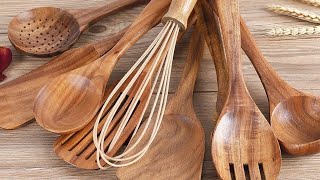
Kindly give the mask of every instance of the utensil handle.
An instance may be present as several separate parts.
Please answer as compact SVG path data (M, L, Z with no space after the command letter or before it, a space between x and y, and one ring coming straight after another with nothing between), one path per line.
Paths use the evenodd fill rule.
M124 35L114 47L106 54L101 58L100 57L101 66L104 72L103 74L108 75L109 69L113 67L120 58L121 56L125 54L128 49L133 45L146 33L160 22L161 18L167 10L170 4L171 0L152 0L144 9L129 28ZM112 61L109 60L112 59Z
M189 110L193 108L193 95L195 84L200 66L200 63L203 57L205 41L198 29L194 29L189 45L189 49L182 75L178 87L174 96L168 104L166 109L165 114L175 114L184 115L188 117L193 117L195 113ZM200 23L196 22L196 27ZM181 102L183 104L181 107Z
M150 1L151 0L114 0L103 6L96 8L92 8L88 10L81 10L75 15L80 25L80 30L82 31L86 29L91 25L95 23L101 19L115 12L128 7L131 6L138 4L144 4Z
M227 74L228 69L224 52L223 45L222 47L223 42L220 35L220 27L218 17L214 13L210 4L205 0L199 0L195 7L195 11L198 19L199 26L198 26L201 32L205 39L207 44L215 66L217 76L218 88L219 89L217 98L216 107L216 111L219 115L221 113L228 91L228 72Z
M244 20L241 17L241 37L242 47L246 54L249 58L257 72L263 84L268 96L270 104L274 106L286 99L292 96L298 95L302 94L297 90L290 86L277 74L268 61L267 61L258 47L253 37Z
M93 43L93 46L97 52L98 52L100 56L102 56L106 53L121 39L128 29L130 27L127 27L123 29L115 34L114 34L103 39L98 41L98 42Z
M171 20L178 24L182 30L186 30L187 29L188 19L197 1L198 0L172 0L170 7L168 11L164 16L162 20L164 22L170 21Z

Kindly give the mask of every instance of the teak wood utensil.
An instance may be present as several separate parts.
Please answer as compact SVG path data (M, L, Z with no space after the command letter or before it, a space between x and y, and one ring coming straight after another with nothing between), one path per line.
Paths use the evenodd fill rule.
M96 42L77 48L71 49L56 57L46 64L41 66L34 70L16 79L4 84L0 85L0 127L6 129L15 129L34 119L33 108L34 99L41 88L49 81L55 77L85 65L100 57L110 50L119 40L127 30L125 29L115 34L107 37L100 41Z
M272 129L279 140L282 147L285 152L295 155L305 155L319 153L320 151L320 98L302 92L295 89L285 82L273 69L264 57L261 51L260 51L244 21L242 19L241 23L242 45L244 50L253 64L263 84L269 100L270 109L271 125Z
M204 41L199 32L195 30L190 43L189 52L181 79L180 83L174 96L169 103L165 111L165 115L158 133L148 152L137 162L130 166L119 168L117 172L117 177L122 180L129 179L201 179L202 165L204 156L205 142L204 131L199 120L198 120L193 107L193 91L204 49ZM142 148L144 144L148 143L148 138L144 137L141 141L142 145L138 149ZM151 136L152 132L149 128L146 136ZM130 142L127 148L131 147L134 142ZM129 155L137 153L133 151ZM141 128L138 134L142 133ZM146 122L142 124L145 126Z
M96 149L93 140L93 132L94 122L97 118L97 114L90 123L86 127L79 131L71 134L61 136L57 140L54 145L54 150L59 157L69 163L79 168L84 169L98 169L96 158ZM120 139L108 155L113 155L119 151L121 147L123 147L139 122L138 121L141 115L141 111L143 111L145 107L147 100L147 96L151 90L151 84L147 85L147 89L142 96L134 112L134 116L131 117L128 125L125 129L125 133L121 135ZM124 100L116 113L117 120L112 122L111 127L106 133L106 137L104 143L105 149L109 146L119 127L119 121L129 104L132 100L134 95L138 89L137 88L141 85L137 83L132 91L128 93L128 94ZM130 76L120 89L116 92L114 97L106 108L102 115L103 119L99 122L97 130L98 133L101 133L104 124L112 106L114 106L117 99L119 99L119 95L123 93L124 88L132 78L134 76ZM106 90L105 96L104 100L111 92L115 86L112 86ZM145 69L144 73L140 76L138 82L142 83L143 78L146 76L147 69ZM106 163L102 160L100 160L100 165L105 167ZM189 21L189 26L193 24L196 18ZM183 32L179 35L179 39L183 36ZM164 58L163 56L160 58Z
M320 129L319 122L320 124L319 105L320 103L319 98L297 90L288 84L276 73L260 51L253 38L243 19L241 17L241 33L242 47L245 52L254 66L263 84L269 100L271 123L271 127L279 141L283 150L288 153L294 155L306 155L315 154L320 152ZM212 7L215 8L213 1L208 0Z
M121 167L130 165L138 161L147 151L155 137L158 131L163 118L166 105L170 81L172 64L174 53L179 31L188 29L187 28L189 17L197 0L172 0L169 10L161 20L165 23L164 27L152 43L145 52L132 67L119 83L114 90L115 93L117 90L127 78L136 70L137 72L132 79L126 88L125 92L129 91L133 86L135 84L140 84L136 80L144 70L147 63L152 63L152 66L136 94L125 115L122 119L120 123L121 128L119 128L106 153L102 146L105 137L103 133L99 134L95 133L94 136L96 146L98 150L97 161L100 157L103 159L110 165L116 167ZM120 154L114 157L110 157L107 153L112 150L114 144L118 141L132 114L141 97L141 94L145 91L145 87L151 81L152 83L152 91L149 96L149 100L151 97L154 89L157 85L159 86L155 97L152 101L148 100L148 104L150 103L151 110L147 120L146 126L144 128L143 132L134 144L134 145ZM129 157L123 157L128 153L133 150L142 138L148 128L152 128L152 134L150 137L149 141L141 151ZM126 93L123 93L117 101L115 106L111 110L111 112L104 126L105 130L104 131L108 130L110 122L114 121L115 113L122 100L126 97ZM101 110L102 112L108 104L110 99L113 98L113 91L105 102ZM150 125L153 114L155 117L155 123L153 129ZM133 139L137 132L141 127L141 123L139 123L137 126L132 138ZM157 73L154 79L150 77L153 73ZM141 122L144 115L146 111L143 111L140 121ZM158 113L154 114L156 107L158 107ZM122 162L126 160L126 163L117 164L117 162ZM164 59L161 58L162 54L166 55ZM99 116L96 121L99 122L100 118ZM105 167L100 166L101 170ZM156 58L152 59L155 54Z
M8 29L8 35L9 39L16 48L30 55L43 56L49 56L58 54L70 48L80 36L82 32L88 28L88 27L102 18L116 11L131 5L148 2L148 0L115 0L101 7L86 9L82 9L69 11L58 8L50 7L44 7L32 9L18 15L10 22Z
M60 76L50 82L42 88L36 98L34 108L34 112L37 122L43 127L51 132L63 134L74 132L81 129L88 124L97 112L103 99L104 90L110 75L116 63L125 52L149 30L158 23L170 4L170 0L161 0L163 1L152 0L144 9L117 44L105 55L87 65Z
M281 156L279 144L271 129L270 125L252 99L246 87L242 72L241 61L241 51L240 26L239 3L237 0L230 1L222 0L216 0L215 2L221 26L222 36L228 68L228 77L229 87L227 90L228 93L212 138L212 157L218 173L222 179L276 179L279 174L281 165Z
M199 30L203 35L205 39L207 44L214 63L217 76L218 86L219 92L218 90L216 105L216 110L218 117L221 112L227 96L228 92L227 90L229 86L229 79L227 71L228 71L226 58L222 44L223 43L220 34L220 27L218 21L218 17L212 11L212 9L206 0L200 0L195 7L196 17L197 15L198 26L197 26Z
M99 169L96 159L97 153L95 145L93 139L93 133L95 122L97 118L98 114L91 120L89 124L79 131L71 134L65 135L60 136L57 140L54 145L54 150L57 155L62 159L67 162L79 168L84 169ZM119 141L115 144L113 149L109 153L109 155L113 155L117 153L120 148L122 147L134 130L135 126L139 123L139 119L141 115L141 111L145 111L144 110L147 104L148 99L146 98L151 90L151 84L147 85L147 89L142 96L145 97L140 99L140 102L135 109L135 111L131 117L130 121L127 126ZM111 123L109 131L105 132L107 137L104 140L104 149L108 148L119 127L119 122L122 117L126 111L130 103L133 99L136 92L139 86L136 86L132 91L127 94L125 99L121 103L121 105L116 113L116 120ZM132 78L131 75L121 88L116 92L114 97L108 107L106 107L103 113L103 119L99 122L97 130L98 133L102 133L103 127L104 124L112 107L114 106L116 101L120 96L123 92L126 86ZM111 85L105 92L104 99L106 99L113 89L114 89L115 85ZM139 78L139 82L142 82L147 73L145 71ZM107 165L102 159L98 162L102 166Z

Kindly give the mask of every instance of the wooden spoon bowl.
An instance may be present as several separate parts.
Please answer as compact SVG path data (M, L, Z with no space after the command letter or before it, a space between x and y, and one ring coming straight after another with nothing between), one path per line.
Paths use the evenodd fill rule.
M154 141L152 146L144 157L133 165L127 167L121 168L117 171L117 177L122 180L137 179L156 179L160 180L171 179L198 179L201 175L201 170L204 153L204 134L202 126L200 122L197 118L191 118L187 116L177 114L177 115L166 114L163 118L160 128ZM136 147L139 149L145 146L148 141L148 138L142 138L141 143ZM148 128L147 133L149 136L152 132L152 128ZM153 127L155 121L151 121L151 126ZM137 137L141 134L138 132ZM144 128L145 124L141 126ZM128 147L130 147L130 143ZM168 173L173 172L175 173Z
M41 89L36 98L39 99L35 105L35 117L37 118L37 122L44 128L52 132L58 132L62 134L66 133L72 129L72 131L76 131L83 127L88 123L87 120L88 118L92 118L96 113L101 103L101 97L103 97L104 88L99 84L94 83L94 80L87 78L87 77L75 74L67 74L69 73L63 75L56 78L48 84ZM47 117L53 118L51 119L47 119L44 122L41 113L45 113ZM79 121L68 121L68 119L78 117L79 117ZM66 89L72 89L72 95L65 93ZM41 111L37 111L40 107L47 107ZM54 101L47 100L51 99L55 100L55 103L50 103ZM55 91L51 91L49 90L55 88ZM66 107L58 107L61 105ZM71 97L73 99L68 99ZM61 102L64 101L65 103Z
M9 39L15 47L25 52L29 52L33 54L43 55L46 54L51 54L57 51L64 51L70 48L70 47L78 38L80 34L80 26L77 20L74 16L67 11L59 8L47 7L41 8L36 8L22 13L13 18L9 25L9 31L8 33Z
M293 154L299 154L305 152L308 148L308 153L312 154L320 151L320 133L319 129L320 125L320 99L312 96L294 96L282 102L277 105L272 113L271 118L271 126L275 134L278 138L281 143L283 148L285 148ZM290 148L286 148L286 147L290 146Z
M99 108L103 97L103 93L113 69L118 61L132 45L133 45L146 33L153 27L159 23L161 18L166 11L170 3L170 0L161 0L163 1L152 0L145 8L128 29L124 35L112 49L108 53L101 57L82 67L69 72L53 80L40 91L35 101L34 114L37 121L44 127L50 131L59 134L72 133L82 128L91 121ZM58 122L67 126L54 125ZM62 121L67 121L63 123Z
M30 55L39 56L50 56L59 54L70 48L76 41L80 37L81 33L91 25L98 21L102 18L121 9L137 4L144 4L150 0L114 0L102 6L86 9L64 10L59 8L49 7L42 7L29 10L22 13L13 18L8 27L8 37L12 44L19 50Z

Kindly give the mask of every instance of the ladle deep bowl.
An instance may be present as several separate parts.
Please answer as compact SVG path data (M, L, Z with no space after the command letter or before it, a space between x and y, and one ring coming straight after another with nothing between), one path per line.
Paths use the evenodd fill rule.
M310 96L296 96L288 99L278 104L273 111L271 115L271 119L272 123L271 126L279 140L283 144L287 144L283 148L289 152L293 152L297 154L304 154L306 148L308 150L308 154L312 154L320 152L320 129L319 131L320 123L320 99Z
M241 20L242 47L251 61L259 75L269 99L270 108L271 126L276 136L279 140L284 151L294 155L305 155L319 153L320 151L320 99L311 95L298 91L285 82L273 69L261 53L244 21Z
M115 0L101 7L95 8L76 10L70 11L52 7L42 7L29 10L22 13L14 17L10 23L8 29L8 37L12 44L18 49L28 54L38 56L50 56L58 54L70 48L76 41L84 30L85 30L91 25L102 18L116 11L131 5L148 2L148 0Z

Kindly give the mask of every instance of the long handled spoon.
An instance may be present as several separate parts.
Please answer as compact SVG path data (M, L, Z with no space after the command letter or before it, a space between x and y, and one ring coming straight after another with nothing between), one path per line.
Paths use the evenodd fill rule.
M96 158L96 149L95 145L93 141L93 129L97 115L96 115L89 124L79 131L68 135L63 135L57 139L54 145L54 150L57 155L62 159L67 162L79 168L84 169L98 169ZM109 151L109 155L113 155L117 153L129 137L134 129L141 115L140 112L144 110L147 102L147 98L146 98L148 94L144 94L139 103L135 108L135 111L131 117L130 121L127 128L125 129L125 133L122 134L121 139L114 147L110 153ZM115 135L118 128L118 123L134 97L134 93L139 89L134 87L134 90L128 93L126 97L122 102L120 107L116 114L116 120L109 126L113 127L107 132L108 137L104 140L105 149L110 145L111 141ZM111 105L106 108L103 114L104 117L99 123L98 131L100 134L104 124L111 108L122 93L125 87L130 81L126 81L123 87L119 89L116 93L116 97L111 100ZM104 99L106 99L116 85L113 85L106 89ZM147 88L146 93L149 93L151 90L151 84ZM101 160L100 164L104 166L105 162ZM142 75L141 78L142 79L146 75Z
M30 55L47 56L55 55L67 50L73 45L80 36L82 32L88 28L92 24L104 17L116 11L131 5L148 2L148 0L113 0L113 1L103 6L89 9L82 9L69 11L58 8L50 7L44 7L32 9L18 15L10 22L8 29L8 36L13 45L18 49Z
M34 107L34 112L37 122L46 129L52 132L61 134L74 132L86 126L95 115L98 110L103 99L104 90L110 75L116 63L125 52L143 35L159 22L166 11L170 3L170 0L152 0L145 8L134 22L129 28L125 35L120 40L113 49L110 50L107 54L87 65L60 76L54 79L41 89L38 95L37 95Z
M33 108L34 99L41 88L49 81L55 77L83 66L102 56L112 48L119 40L123 35L127 29L125 29L115 34L107 37L100 41L86 45L82 47L71 49L56 57L46 64L41 66L34 70L14 80L0 86L0 127L6 129L15 129L34 119Z
M217 11L220 19L224 48L227 60L228 72L228 77L229 86L227 90L228 94L221 112L212 140L212 156L218 172L222 179L276 179L279 174L281 165L281 156L279 144L271 129L270 125L252 99L246 87L242 73L240 48L241 43L240 36L240 26L239 3L237 0L228 1L224 0L216 0Z
M158 133L147 153L138 161L134 165L123 167L118 169L117 174L118 178L122 180L127 179L201 179L202 163L204 156L204 137L204 131L193 109L193 91L198 71L204 48L204 41L199 32L195 30L193 34L189 49L189 53L186 62L181 80L174 97L172 98L167 107L164 118ZM144 136L140 142L141 147L138 145L137 149L139 149L150 140ZM151 135L152 131L150 128L147 132L147 137ZM130 142L127 148L130 148L135 141L130 141ZM128 155L136 152L132 151ZM141 129L138 134L142 131Z
M54 150L59 157L69 163L79 168L86 169L98 169L96 158L97 153L95 145L93 141L93 131L94 125L98 115L95 116L88 125L81 130L72 134L64 135L58 138L54 145ZM148 100L148 95L151 91L151 80L145 92L144 91L131 117L129 122L119 140L120 139L108 154L112 156L119 151L120 148L124 146L135 129L136 125L139 123L139 119L142 113L141 112L145 110ZM133 89L126 94L126 98L121 102L121 105L115 115L116 119L113 121L104 141L104 146L106 150L109 147L118 129L120 120L124 115L129 105L133 99L144 78L145 78L150 67L147 67L141 75L137 81L137 83ZM120 97L120 95L124 93L125 88L134 76L134 74L128 78L121 87L116 93L114 97L110 102L103 113L103 118L99 123L98 129L98 133L101 133L103 127L111 110L115 103ZM111 86L106 90L104 99L106 99L113 89L114 86ZM195 16L189 20L188 26L191 26L195 20ZM101 159L100 164L101 166L105 166L106 162ZM183 33L179 34L179 39L182 39ZM160 58L165 58L164 54Z
M319 153L320 151L320 98L298 91L285 82L273 69L261 53L243 19L241 23L242 47L250 59L259 75L259 76L262 81L269 100L270 108L271 126L283 149L285 152L295 155L303 155Z

